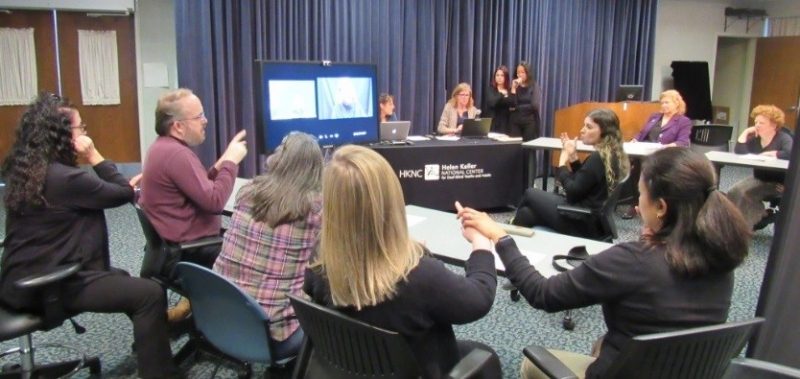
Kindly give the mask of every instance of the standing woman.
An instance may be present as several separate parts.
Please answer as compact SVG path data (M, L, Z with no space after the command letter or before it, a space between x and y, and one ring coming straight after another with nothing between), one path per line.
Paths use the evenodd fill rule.
M486 104L484 117L492 117L492 125L491 130L498 133L509 134L510 113L510 109L512 102L509 97L510 91L510 79L508 69L504 64L496 68L486 95Z
M295 356L301 345L304 336L287 295L292 294L299 295L302 291L303 275L316 245L321 227L322 200L321 196L322 152L315 138L305 133L293 132L286 136L280 146L266 159L267 173L255 178L252 183L242 187L237 196L230 225L225 234L221 251L212 269L230 280L258 301L270 319L270 335L276 361Z
M129 182L118 171L112 162L103 158L86 134L86 127L76 109L57 95L42 93L24 114L16 133L16 140L3 164L2 173L7 185L4 202L7 210L5 247L0 268L0 301L14 309L38 311L44 301L39 294L25 292L15 288L14 282L30 275L47 272L61 265L81 262L81 267L77 274L65 280L62 286L62 300L67 312L124 313L132 320L139 376L143 378L165 378L179 375L173 363L167 334L166 303L164 290L154 281L129 276L126 272L110 266L108 235L104 209L114 208L132 201L139 175ZM83 170L76 165L79 157L89 162L94 173Z
M441 115L437 130L439 134L446 135L457 135L461 133L463 120L475 118L478 111L474 104L470 85L466 83L459 83L452 92L451 99L445 105Z
M520 62L516 67L516 78L511 85L511 101L510 116L511 130L510 135L515 136L522 136L524 141L528 141L539 137L540 133L540 123L541 89L537 82L533 79L530 67L527 62Z
M565 134L561 134L562 148L560 154L557 178L566 192L566 197L533 188L527 190L513 220L514 225L528 226L546 226L560 233L584 237L590 237L597 233L599 222L596 216L590 215L577 219L561 215L556 206L563 204L578 205L592 209L600 208L608 195L629 172L630 167L628 158L623 149L618 117L613 111L606 109L600 109L589 112L580 133L580 139L584 144L595 146L595 151L583 162L579 162L576 150L577 138L572 140Z
M315 302L337 309L351 317L375 326L397 332L406 338L421 368L424 378L442 378L464 356L475 347L491 352L490 348L476 342L456 340L452 325L476 321L488 313L493 303L496 289L496 274L490 241L482 236L470 236L474 251L467 260L465 276L455 274L428 253L424 246L412 240L408 233L403 193L396 175L386 160L373 150L363 147L350 145L338 149L323 173L323 223L318 260L306 272L304 289ZM487 378L501 378L500 363L495 355L480 377ZM479 234L471 228L463 234Z
M397 121L397 117L394 111L395 111L394 97L387 93L382 93L379 97L379 105L380 113L379 122L381 123L391 121Z

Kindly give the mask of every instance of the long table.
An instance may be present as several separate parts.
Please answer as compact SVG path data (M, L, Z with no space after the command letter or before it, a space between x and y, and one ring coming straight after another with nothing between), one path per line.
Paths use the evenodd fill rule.
M463 266L471 252L471 245L464 238L461 233L461 227L454 214L407 204L406 209L409 232L412 238L425 244L428 249L441 260L449 263ZM609 248L612 244L550 232L536 230L532 237L512 236L521 251L544 276L550 276L557 273L551 264L552 256L559 254L567 254L570 249L576 246L585 246L589 254L596 254ZM495 265L500 275L504 274L505 268L499 258L495 255Z
M643 142L624 142L623 149L630 157L641 157L646 156L665 147L659 143ZM523 143L522 148L532 150L542 150L550 152L562 149L562 143L560 138L550 137L539 137L539 138ZM576 148L578 152L590 153L596 151L593 146L584 144L583 142L578 141ZM543 190L547 191L547 181L546 179L549 175L549 167L550 158L544 159L543 172L545 175L545 180L543 180ZM529 156L529 164L537 169L539 168L536 161L536 155L532 152ZM537 176L535 175L529 179L528 186L533 186L532 180Z
M441 210L454 210L454 201L458 200L475 208L486 209L512 206L517 204L525 188L525 179L524 160L520 142L500 142L489 140L476 140L462 139L458 141L440 141L436 140L415 142L411 145L373 145L372 148L386 159L395 171L402 187L406 203Z
M731 165L736 166L779 171L784 171L788 170L789 162L788 160L774 158L757 155L742 155L728 152L716 151L706 152L706 157L715 164L722 165Z

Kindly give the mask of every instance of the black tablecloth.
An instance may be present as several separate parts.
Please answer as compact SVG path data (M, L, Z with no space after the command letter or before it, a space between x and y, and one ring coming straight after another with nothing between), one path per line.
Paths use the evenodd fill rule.
M399 178L404 194L406 203L446 211L455 209L453 203L457 200L466 206L481 209L516 206L524 190L524 160L520 142L498 142L490 140L475 140L443 141L433 140L412 143L414 145L372 145L373 149L387 159Z

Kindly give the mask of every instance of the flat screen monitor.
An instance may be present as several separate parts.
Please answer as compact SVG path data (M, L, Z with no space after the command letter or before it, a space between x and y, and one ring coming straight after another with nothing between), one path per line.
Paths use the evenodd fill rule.
M619 85L616 91L615 102L637 101L643 101L643 85L633 85L623 84Z
M377 70L374 64L339 64L326 61L316 62L258 61L256 71L259 76L256 95L258 143L261 154L269 154L278 146L286 135L294 130L314 135L322 146L335 146L350 143L374 142L378 140L378 98L376 89Z

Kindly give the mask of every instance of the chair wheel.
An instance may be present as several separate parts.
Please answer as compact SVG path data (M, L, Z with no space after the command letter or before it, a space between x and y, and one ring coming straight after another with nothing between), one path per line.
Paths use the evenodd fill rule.
M562 321L562 326L564 330L570 331L574 330L575 326L575 323L572 318L568 317L564 317Z
M513 302L517 302L519 301L521 297L519 291L515 289L510 292L510 297Z

